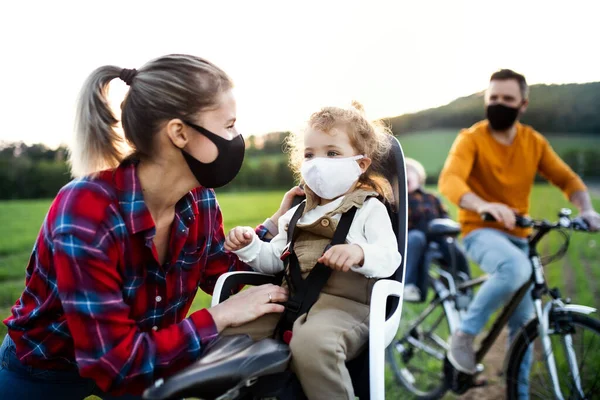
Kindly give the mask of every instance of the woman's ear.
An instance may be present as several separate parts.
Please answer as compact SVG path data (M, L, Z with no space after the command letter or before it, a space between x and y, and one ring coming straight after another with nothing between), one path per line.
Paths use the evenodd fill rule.
M182 149L187 145L188 141L188 130L185 124L179 119L172 119L167 122L165 127L167 135L170 140L177 148Z
M372 160L371 159L367 157L360 158L362 159L357 160L359 166L363 174L368 169L372 162Z

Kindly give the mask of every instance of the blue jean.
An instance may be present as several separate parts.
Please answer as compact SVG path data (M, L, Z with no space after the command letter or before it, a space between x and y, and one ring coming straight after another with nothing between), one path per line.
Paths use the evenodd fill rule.
M423 300L426 296L429 283L429 263L431 259L428 255L429 243L425 233L416 229L410 229L407 235L407 246L405 284L414 284L420 289ZM462 250L458 243L454 242L454 249L456 268L457 272L462 272L469 276L470 274L468 263ZM439 250L447 264L451 265L451 251L450 246L443 237L439 239L433 239L438 245Z
M528 243L526 239L515 237L498 230L489 228L482 228L469 233L463 240L468 256L489 274L489 278L481 287L474 298L461 322L460 330L466 333L474 335L479 334L491 316L501 305L505 305L516 291L520 288L532 277L532 267L528 255ZM517 307L508 322L510 343L518 332L534 315L534 308L530 290ZM530 348L524 358L519 376L520 386L520 394L526 398L527 386L532 354Z
M419 286L420 276L421 275L420 270L428 244L426 236L422 231L413 229L408 231L407 238L406 270L405 277L405 284L411 284Z
M81 377L76 369L65 371L38 369L22 364L16 355L16 349L14 343L7 334L0 348L0 399L32 399L55 400L81 400L91 395L95 395L105 400L119 399L126 400L141 400L141 396L132 396L128 395L115 397L104 394L96 387L95 382L91 379Z

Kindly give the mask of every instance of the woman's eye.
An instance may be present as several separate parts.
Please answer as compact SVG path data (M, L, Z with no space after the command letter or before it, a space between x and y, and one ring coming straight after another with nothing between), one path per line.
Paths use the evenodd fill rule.
M328 151L327 154L328 157L334 157L338 155L340 155L335 151Z
M311 153L305 153L304 157L305 159L309 159L313 157L313 154Z

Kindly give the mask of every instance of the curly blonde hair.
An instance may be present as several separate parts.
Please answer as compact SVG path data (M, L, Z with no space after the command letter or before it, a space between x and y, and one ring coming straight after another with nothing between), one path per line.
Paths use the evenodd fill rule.
M372 159L370 167L359 178L359 187L371 189L376 191L387 200L391 202L392 198L392 192L390 184L381 174L382 163L391 146L390 138L391 130L381 121L370 121L366 118L363 105L353 100L351 108L325 107L311 115L304 129L289 135L286 142L286 150L290 155L290 166L297 180L302 182L300 170L304 157L304 147L303 140L305 129L313 129L329 134L333 128L341 128L348 134L352 147L360 154Z

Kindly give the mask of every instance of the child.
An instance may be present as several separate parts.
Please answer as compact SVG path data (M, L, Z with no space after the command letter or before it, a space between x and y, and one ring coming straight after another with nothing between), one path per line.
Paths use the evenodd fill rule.
M353 109L327 107L313 114L303 135L303 145L291 141L293 167L300 170L307 198L304 211L294 230L295 241L293 249L304 277L319 262L334 270L318 299L309 312L300 316L294 324L290 346L292 354L292 367L309 399L354 399L354 391L345 363L359 354L368 343L368 324L370 293L376 279L391 276L399 265L401 257L398 251L396 238L385 206L378 199L387 193L381 180L374 172L389 149L388 132L380 125L368 121L363 115L361 106L355 103ZM280 258L287 245L287 227L297 207L294 207L279 219L279 233L268 243L260 241L251 228L237 227L229 233L225 246L258 271L272 274L284 270L284 263ZM271 314L236 329L229 329L225 334L248 333L256 339L271 336L281 314ZM330 242L341 215L353 207L358 207L344 244L333 246L323 253L324 249ZM298 164L298 152L304 155Z
M426 293L428 269L423 264L426 252L429 244L426 235L428 225L431 220L438 218L448 218L447 212L438 197L422 188L426 178L426 173L422 164L411 158L405 158L408 196L408 228L405 285L403 298L407 301L420 301L422 296ZM462 251L456 247L455 258L457 270L469 274L468 262ZM441 239L437 241L440 250L444 256L445 261L449 264L451 259L450 250L447 243Z

